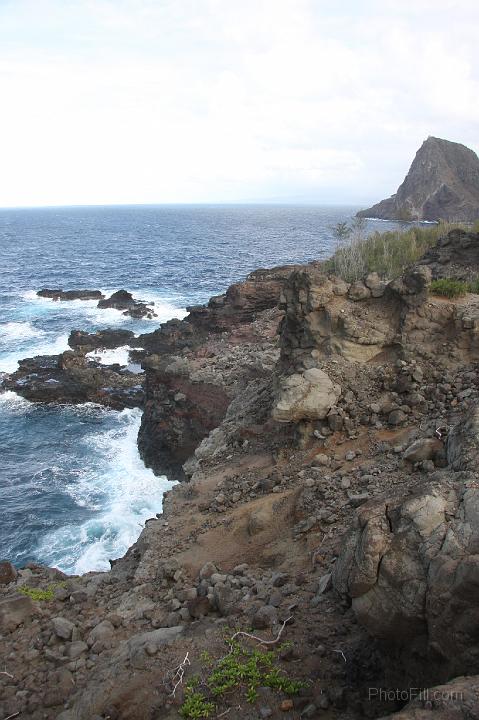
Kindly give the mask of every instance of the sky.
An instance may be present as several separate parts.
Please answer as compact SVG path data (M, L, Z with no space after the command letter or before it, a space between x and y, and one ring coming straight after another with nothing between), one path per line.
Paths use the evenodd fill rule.
M479 3L473 0L0 0L0 206L139 203L232 203L255 202L371 204L395 192L423 140L430 135L461 142L479 152L479 56L477 46Z

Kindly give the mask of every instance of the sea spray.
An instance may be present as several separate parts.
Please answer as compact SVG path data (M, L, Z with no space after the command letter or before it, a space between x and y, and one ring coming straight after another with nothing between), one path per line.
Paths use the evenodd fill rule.
M172 484L164 477L157 477L143 465L138 453L136 442L141 416L139 409L127 409L119 412L108 414L115 416L113 428L103 431L90 433L83 438L86 463L79 473L77 483L64 489L78 506L83 506L91 511L91 517L81 524L67 524L46 535L37 548L36 555L49 565L56 566L66 572L78 574L93 570L106 570L110 568L109 560L122 556L139 535L146 519L161 511L163 494ZM94 468L88 465L89 454L96 458Z

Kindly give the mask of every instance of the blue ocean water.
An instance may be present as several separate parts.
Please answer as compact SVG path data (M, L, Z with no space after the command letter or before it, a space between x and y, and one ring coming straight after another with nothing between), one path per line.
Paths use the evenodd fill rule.
M203 302L255 268L324 258L332 252L332 226L353 216L358 208L341 206L122 206L0 210L0 372L12 372L21 358L64 351L71 328L92 331L108 327L123 327L137 333L151 331L162 321L184 315L185 306ZM93 405L51 407L34 405L9 392L0 394L0 558L7 558L19 565L34 559L73 573L109 568L108 560L121 556L138 536L145 520L161 510L163 492L171 484L144 467L135 448L141 410L110 411ZM115 310L98 310L94 301L55 302L35 296L40 287L101 289L105 294L124 287L138 297L154 301L158 319L134 320ZM376 222L370 227L388 228L388 224Z

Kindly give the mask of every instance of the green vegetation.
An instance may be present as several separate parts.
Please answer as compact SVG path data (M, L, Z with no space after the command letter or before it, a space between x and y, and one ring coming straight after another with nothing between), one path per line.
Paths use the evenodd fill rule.
M469 287L468 283L448 278L431 281L430 290L432 294L453 298L461 297L467 294Z
M237 690L242 691L247 702L254 703L258 696L257 687L267 687L291 696L297 694L307 683L289 678L277 664L277 651L269 651L245 648L237 640L226 640L231 652L214 662L206 652L200 657L208 669L203 681L197 675L189 680L185 689L185 699L180 709L180 715L187 719L208 718L216 708L215 702L227 693Z
M52 601L54 597L55 588L64 586L65 585L64 581L59 583L50 584L47 588L35 588L24 586L19 589L19 592L29 597L35 601Z
M204 718L208 718L215 709L214 703L206 701L204 696L199 692L195 692L191 687L187 686L185 692L185 700L179 711L180 715L184 718L189 718L193 720Z
M438 239L454 228L461 225L441 222L436 225L420 226L412 226L404 230L377 232L366 235L367 222L362 218L354 218L351 224L340 223L332 230L336 241L336 252L325 264L327 270L341 277L348 282L354 282L370 272L376 271L382 278L393 279L402 274L407 267L415 262L431 247L435 245ZM475 224L473 231L479 231L479 223Z

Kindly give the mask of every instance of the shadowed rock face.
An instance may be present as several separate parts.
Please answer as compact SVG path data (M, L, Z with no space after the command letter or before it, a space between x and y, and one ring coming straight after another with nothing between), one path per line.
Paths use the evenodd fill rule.
M441 220L471 222L479 218L479 159L473 151L461 144L430 136L418 151L405 179L394 195L365 210L359 212L357 216L394 220L425 220L432 221Z
M406 495L399 492L383 496L361 508L355 526L344 545L333 572L333 579L336 589L350 598L357 617L373 635L406 657L411 657L410 666L420 657L421 674L426 680L441 681L452 675L479 671L477 641L479 634L479 494L474 472L468 472L477 466L479 454L479 422L477 409L473 409L465 419L451 431L447 445L448 464L457 472L437 471L433 480L418 487L415 493Z

